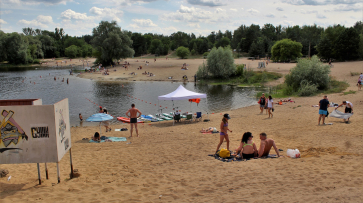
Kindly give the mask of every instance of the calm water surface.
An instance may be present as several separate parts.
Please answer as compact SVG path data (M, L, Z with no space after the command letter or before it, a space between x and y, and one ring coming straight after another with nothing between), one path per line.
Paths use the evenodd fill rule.
M107 108L109 113L115 116L123 116L133 102L143 114L154 114L158 112L171 112L173 108L177 108L183 112L198 111L205 113L216 113L239 108L256 104L255 91L253 88L243 88L227 86L200 85L194 86L194 83L148 82L107 82L84 79L69 75L69 70L63 69L41 69L35 70L9 72L0 72L0 99L42 99L44 105L53 104L65 98L69 98L70 117L71 125L75 126L80 124L77 114L82 113L84 120L95 113L98 113L99 105ZM207 94L207 99L202 99L198 106L193 102L191 106L187 100L177 101L158 101L158 96L166 94L175 90L179 85L183 85L186 89L197 92ZM84 121L82 125L95 125ZM69 84L65 83L69 77ZM114 123L118 122L115 118ZM56 81L53 80L56 76ZM64 77L64 82L61 81Z

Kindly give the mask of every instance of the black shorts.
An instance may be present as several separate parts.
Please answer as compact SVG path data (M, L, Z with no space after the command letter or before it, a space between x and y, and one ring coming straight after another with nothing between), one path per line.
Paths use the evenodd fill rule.
M245 159L249 159L254 158L254 153L250 154L246 154L242 153L243 158Z
M345 111L345 113L351 113L352 111L352 109L351 108L347 108L346 106Z
M137 123L137 118L131 118L130 121L130 123Z

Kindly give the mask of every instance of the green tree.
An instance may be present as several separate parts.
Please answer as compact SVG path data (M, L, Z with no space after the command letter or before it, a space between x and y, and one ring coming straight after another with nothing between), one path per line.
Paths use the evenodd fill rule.
M2 62L6 60L6 55L5 44L6 36L7 36L4 32L0 30L0 62Z
M359 49L359 53L360 59L363 59L363 34L360 34L360 38ZM1 51L1 47L0 49Z
M152 54L160 54L160 51L159 49L158 51L159 53L156 53L156 49L158 49L161 45L162 44L161 40L157 39L153 39L151 42L151 44L148 51Z
M24 64L28 63L28 58L27 54L28 50L28 45L26 41L25 36L19 34L15 32L8 34L7 33L3 43L3 50L6 50L6 58L9 63L14 64Z
M271 51L272 55L271 59L275 61L279 61L283 62L285 61L294 60L302 56L302 52L301 54L302 48L302 44L298 42L293 41L289 39L284 39L275 43L272 47Z
M217 43L216 47L217 47L221 46L224 47L230 46L230 39L228 37L224 37L220 39Z
M182 58L183 59L184 59L191 54L190 53L190 52L188 48L181 46L179 47L178 47L176 51L176 55Z
M101 21L98 27L93 29L93 38L91 42L94 46L96 50L99 54L97 54L97 61L105 65L109 65L113 63L113 58L118 60L123 58L130 57L134 55L134 51L131 47L132 45L132 41L129 36L122 32L121 33L121 28L117 25L116 21L109 22L107 21Z
M78 56L79 52L79 47L76 46L76 45L73 45L69 46L69 47L65 49L65 55L70 58L76 58Z
M233 55L231 48L229 46L225 48L221 47L218 48L218 49L214 47L208 55L207 58L207 69L209 74L216 78L227 78L234 74L236 70L236 65L235 67Z
M345 30L338 38L335 44L335 49L337 54L337 58L341 60L354 60L359 58L359 46L360 38L358 33L353 27L346 29Z

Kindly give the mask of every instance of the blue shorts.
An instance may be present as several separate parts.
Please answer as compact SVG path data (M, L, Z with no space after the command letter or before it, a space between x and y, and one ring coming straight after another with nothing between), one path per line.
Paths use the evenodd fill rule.
M260 107L262 108L266 105L261 105L260 103Z
M319 115L324 114L322 115L327 115L327 111L325 110L323 110L319 109Z

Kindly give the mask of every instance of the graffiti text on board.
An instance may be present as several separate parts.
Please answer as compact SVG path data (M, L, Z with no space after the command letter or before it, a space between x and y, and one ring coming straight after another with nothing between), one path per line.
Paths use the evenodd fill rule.
M48 127L32 127L31 129L32 137L35 138L49 138L49 132Z

